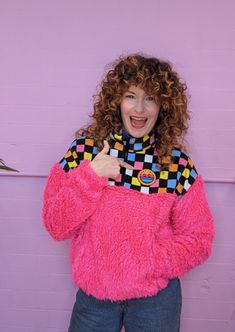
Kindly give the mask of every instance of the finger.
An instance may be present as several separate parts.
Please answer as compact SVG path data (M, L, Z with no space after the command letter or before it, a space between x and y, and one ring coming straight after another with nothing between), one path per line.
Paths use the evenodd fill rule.
M120 166L130 170L133 170L135 168L133 166L121 160L119 160L119 164Z
M108 153L110 148L108 143L105 139L104 141L104 146L102 150L99 152L102 154L107 154Z

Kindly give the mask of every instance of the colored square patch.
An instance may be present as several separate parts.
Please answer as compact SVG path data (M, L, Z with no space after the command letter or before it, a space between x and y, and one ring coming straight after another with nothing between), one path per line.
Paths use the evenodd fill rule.
M85 145L93 146L94 144L94 140L90 139L86 139L85 141Z
M182 171L182 175L186 178L189 178L190 172L188 168L185 168L183 172Z
M169 179L167 182L167 187L170 188L175 188L176 186L177 181L173 179Z
M178 150L173 150L172 152L172 156L176 157L180 157L181 156L181 152Z
M153 163L152 166L152 171L155 172L159 172L160 170L156 163Z
M135 161L134 165L134 169L138 170L142 170L144 165L144 163L143 162Z
M61 163L62 164L60 164L63 169L67 163L68 162L64 159Z
M179 182L176 188L177 190L180 194L181 194L183 190L183 184L182 186Z
M131 188L131 184L126 182L125 181L123 185L125 186L123 187L130 188Z
M123 151L123 145L118 142L116 142L114 146L114 148L120 151Z
M177 172L178 170L178 165L176 164L170 164L169 167L169 171L172 172Z
M130 161L135 161L135 154L133 153L128 153L127 159Z
M191 186L191 185L188 181L187 179L184 184L184 189L187 191Z
M158 191L158 193L167 193L167 188L159 188Z
M153 156L151 155L145 155L144 160L144 162L147 162L152 163L153 161Z
M84 152L85 146L84 144L79 144L81 145L77 145L76 150L78 152Z
M125 172L125 174L131 176L132 178L133 174L133 170L126 169Z
M69 150L65 155L64 159L65 158L68 158L72 156L71 150Z
M90 153L84 152L84 159L86 160L90 160L91 162L92 158L92 154Z
M117 157L118 157L118 151L114 149L110 149L110 156Z
M139 181L136 177L132 177L131 182L131 184L136 186L140 186L140 182Z
M149 187L143 187L141 186L140 190L142 193L149 194Z
M69 168L73 168L77 167L77 163L74 161L70 162L68 162Z
M77 153L74 151L73 151L72 155L74 159L77 159L78 157Z
M186 166L188 162L186 159L182 158L179 159L179 164L184 165L182 166Z
M189 157L188 162L191 168L194 166L193 163L192 159L190 158Z
M192 178L193 177L195 180L197 176L197 175L196 171L193 169L192 169L190 174Z
M155 188L159 187L159 179L155 179L157 180L152 184L151 183L151 188Z
M160 179L168 179L169 173L168 171L161 171L160 174Z
M135 143L134 145L134 149L135 151L138 150L142 150L142 144L140 143Z

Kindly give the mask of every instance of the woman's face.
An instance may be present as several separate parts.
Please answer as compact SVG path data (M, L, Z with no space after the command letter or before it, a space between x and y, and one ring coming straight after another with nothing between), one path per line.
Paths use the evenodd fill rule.
M131 85L128 90L124 93L122 97L120 106L122 119L124 128L132 137L138 138L150 133L154 126L157 120L159 114L160 106L156 98L146 94L146 92L141 88L139 86Z

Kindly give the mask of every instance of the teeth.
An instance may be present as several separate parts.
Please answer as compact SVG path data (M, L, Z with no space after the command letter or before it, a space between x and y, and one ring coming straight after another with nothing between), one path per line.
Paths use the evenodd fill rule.
M139 118L131 117L131 120L138 121L146 121L146 118Z
M130 118L132 126L137 127L135 128L140 128L144 127L147 120L147 118L131 117Z

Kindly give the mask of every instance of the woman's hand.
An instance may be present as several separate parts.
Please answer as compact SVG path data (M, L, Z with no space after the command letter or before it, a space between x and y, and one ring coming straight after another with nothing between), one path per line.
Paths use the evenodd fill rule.
M104 143L104 147L90 163L90 165L97 175L103 177L111 178L115 180L120 174L120 168L123 167L132 170L133 168L132 166L118 158L108 155L108 152L110 148L108 143L105 139Z

